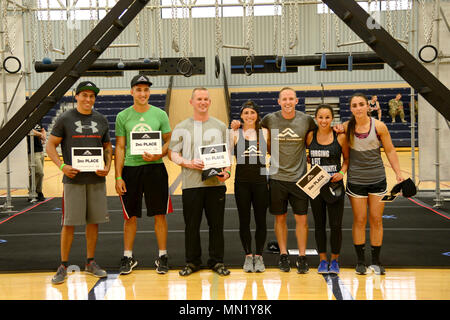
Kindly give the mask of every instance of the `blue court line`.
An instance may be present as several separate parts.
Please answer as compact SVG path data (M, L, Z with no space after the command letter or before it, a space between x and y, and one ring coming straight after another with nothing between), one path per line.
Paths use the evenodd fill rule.
M105 278L99 279L91 290L89 291L88 296L88 300L104 300L105 296L108 291L112 286L114 282L118 277L120 273L108 273L108 276Z
M345 286L342 282L338 275L332 274L323 274L323 276L328 286L331 290L337 301L338 300L355 300L351 293L350 292Z

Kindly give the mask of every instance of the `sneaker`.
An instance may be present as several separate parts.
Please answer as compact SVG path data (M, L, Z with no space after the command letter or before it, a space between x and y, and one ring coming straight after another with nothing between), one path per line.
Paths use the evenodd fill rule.
M42 202L43 200L44 202L46 198L44 196L42 192L38 192L37 197L37 201Z
M308 265L306 256L298 256L296 264L297 268L297 273L301 274L305 274L309 272L309 267Z
M320 274L324 274L328 273L329 265L327 261L325 260L321 260L318 267L318 273Z
M264 258L260 255L255 255L254 258L254 268L255 272L260 273L265 271L265 267L263 259Z
M365 275L367 271L366 265L364 263L360 262L358 262L355 269L356 273L360 275Z
M94 261L92 261L88 264L86 264L85 268L85 272L86 272L96 277L101 278L107 277L107 273L105 270L101 269L99 265Z
M279 269L284 272L289 272L290 270L290 265L289 256L286 254L281 254L280 256L279 265Z
M247 273L254 272L254 267L253 256L245 256L245 259L243 267L244 272L249 272Z
M163 274L167 273L169 269L168 262L168 257L166 254L159 257L155 260L156 270L157 273L159 274Z
M137 266L138 262L133 258L135 257L128 257L124 256L121 260L121 266L120 264L119 274L128 274L132 272L133 268Z
M225 266L223 263L216 263L212 268L213 271L222 276L227 276L231 273L230 272Z
M372 264L374 265L370 265L369 268L371 271L377 275L383 275L385 274L385 270L383 266L380 264Z
M187 265L183 267L183 269L179 271L180 276L189 276L191 274L200 270L200 266L197 266L193 264L189 263Z
M329 269L329 273L332 274L339 274L340 270L339 264L337 260L333 259L331 262Z
M60 284L64 282L67 277L67 269L64 265L60 265L57 270L56 274L53 277L51 281L52 281L52 284Z

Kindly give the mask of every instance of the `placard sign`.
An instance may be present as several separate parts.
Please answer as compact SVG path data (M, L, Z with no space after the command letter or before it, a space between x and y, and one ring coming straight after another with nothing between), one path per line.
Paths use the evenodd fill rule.
M230 161L227 149L227 145L225 144L220 144L204 146L200 146L199 149L200 158L204 164L204 170L212 168L224 168L230 166Z
M145 132L130 132L130 151L131 155L141 155L145 152L152 154L161 154L162 152L161 131L147 131Z
M319 195L321 187L327 183L331 178L331 177L324 169L317 165L313 166L305 175L298 180L296 184L300 188L310 197L314 199Z
M97 170L103 170L104 168L103 147L72 147L72 167L81 171L82 172L94 172Z

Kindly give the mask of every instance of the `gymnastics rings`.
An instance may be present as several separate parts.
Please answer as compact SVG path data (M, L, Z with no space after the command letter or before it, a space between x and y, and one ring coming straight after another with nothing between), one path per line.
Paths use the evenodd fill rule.
M252 75L254 71L254 56L249 56L251 55L247 56L244 65L244 73L248 76ZM250 66L250 71L247 71L247 66Z
M419 51L419 52L418 56L421 61L425 63L430 63L434 61L438 56L438 52L437 48L432 45L428 45L430 44L423 46ZM428 60L423 58L422 56L423 52L423 50L428 49L426 48L431 48L434 53L434 54L431 59Z
M215 58L215 75L216 79L218 79L220 74L220 60L218 55L216 55Z
M11 74L13 74L19 72L22 66L20 61L17 57L13 56L9 56L5 58L3 62L3 66L4 70ZM15 61L17 65L16 69L11 69L11 66L8 67L8 62L9 60L13 60ZM13 63L13 68L14 66L14 61Z
M192 62L187 58L182 58L178 61L177 66L177 71L186 77L188 77L192 76L193 72L193 67L194 69Z

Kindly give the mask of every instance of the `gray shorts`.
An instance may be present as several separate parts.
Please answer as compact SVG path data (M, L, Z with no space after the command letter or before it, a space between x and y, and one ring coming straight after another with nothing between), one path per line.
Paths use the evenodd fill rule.
M90 184L64 184L62 225L69 226L104 223L109 221L109 216L107 206L106 185L103 181L102 183Z

